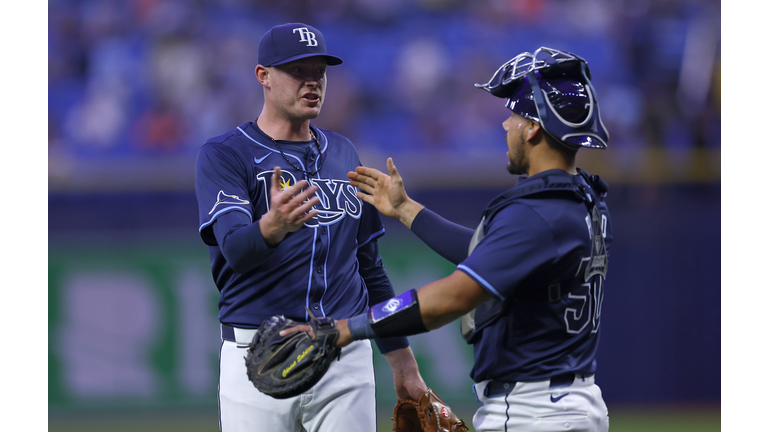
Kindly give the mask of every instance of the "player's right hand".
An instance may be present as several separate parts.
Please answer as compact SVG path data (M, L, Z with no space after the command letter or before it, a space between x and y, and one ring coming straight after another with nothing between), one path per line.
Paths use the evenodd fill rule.
M363 166L357 167L355 171L348 173L351 185L359 188L362 192L358 192L357 196L364 201L375 206L379 211L386 216L398 219L410 228L413 217L424 207L410 199L405 191L403 181L391 157L387 161L387 167L390 175L385 174L378 170Z
M315 196L316 186L308 186L307 180L302 180L293 185L286 185L285 189L280 185L281 171L280 167L275 167L271 182L270 196L270 209L259 221L261 232L266 242L273 247L277 244L289 233L297 230L318 213L313 207L319 203L319 198Z

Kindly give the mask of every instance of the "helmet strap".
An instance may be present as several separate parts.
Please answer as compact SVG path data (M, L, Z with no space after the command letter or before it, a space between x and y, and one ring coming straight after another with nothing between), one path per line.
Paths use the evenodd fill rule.
M534 71L530 71L527 75L533 94L542 127L544 127L544 125L548 120L548 113L545 102L543 92L541 89Z

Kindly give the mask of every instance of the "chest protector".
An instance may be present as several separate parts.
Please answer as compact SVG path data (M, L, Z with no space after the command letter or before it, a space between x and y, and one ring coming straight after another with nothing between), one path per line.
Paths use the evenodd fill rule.
M580 176L553 174L527 181L522 185L514 187L493 200L488 206L470 242L468 253L469 255L484 237L485 222L499 210L511 204L514 200L535 195L565 195L585 204L589 212L594 240L592 244L590 260L584 275L585 281L597 274L607 275L607 258L598 203L608 188L607 184L597 176L590 175L581 169L577 169ZM518 300L548 301L552 302L560 300L562 294L559 284L552 284L547 289L530 290L524 293L515 293L504 300L493 298L480 305L461 318L461 332L467 344L473 344L483 328L493 323L506 311L510 311L509 303ZM585 180L589 188L578 182L578 178Z

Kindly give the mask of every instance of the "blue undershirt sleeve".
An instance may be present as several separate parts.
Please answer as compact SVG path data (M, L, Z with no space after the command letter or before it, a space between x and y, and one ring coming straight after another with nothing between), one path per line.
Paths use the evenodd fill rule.
M242 274L247 272L266 261L272 254L274 250L265 241L261 233L258 221L251 223L248 215L237 211L232 211L219 216L213 224L213 232L223 255L230 267L235 271Z
M474 232L472 229L451 222L428 209L424 208L417 215L414 219L411 225L411 231L433 250L452 263L457 265L467 258L469 246Z
M364 281L369 293L369 307L394 297L395 293L378 252L378 244L375 239L358 248L357 257L359 264L359 272ZM396 338L378 339L374 339L379 350L382 354L399 349L408 347L409 343L406 337L394 337Z

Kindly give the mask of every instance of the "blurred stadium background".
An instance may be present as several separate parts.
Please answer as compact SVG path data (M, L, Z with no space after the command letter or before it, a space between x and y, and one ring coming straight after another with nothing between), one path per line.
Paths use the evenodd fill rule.
M580 151L578 165L607 179L616 240L608 278L597 379L611 412L612 431L720 431L721 215L720 2L712 0L309 0L284 1L226 0L49 0L48 5L48 422L50 431L217 431L217 291L210 275L207 250L198 238L193 159L204 140L258 116L263 101L261 88L253 76L258 42L268 27L287 22L305 22L322 29L331 52L345 59L342 66L330 68L327 100L316 125L340 132L356 143L364 164L383 169L386 157L393 156L413 197L459 224L474 227L486 202L515 182L504 170L506 149L500 124L508 114L501 101L472 86L486 81L501 63L521 52L546 46L574 52L588 59L611 140L608 151ZM426 381L469 422L476 407L468 375L472 362L471 348L462 342L455 325L411 339ZM424 247L412 234L387 219L387 235L380 241L383 259L399 293L449 274L454 267ZM376 355L381 425L386 429L395 399L388 364Z

